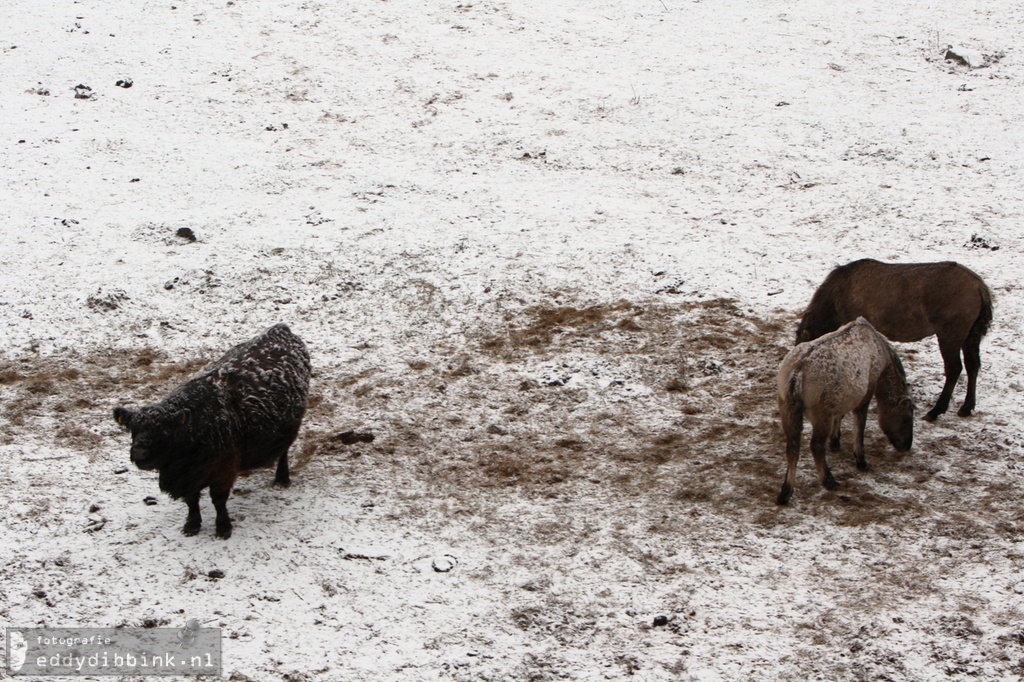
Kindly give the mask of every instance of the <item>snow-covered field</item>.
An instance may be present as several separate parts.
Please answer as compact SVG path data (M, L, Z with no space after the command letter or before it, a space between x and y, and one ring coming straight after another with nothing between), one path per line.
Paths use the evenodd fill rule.
M1024 463L1020 280L1024 191L1024 7L1016 0L917 3L750 0L323 2L292 0L32 1L0 1L0 225L0 494L6 506L0 565L0 624L14 626L182 626L188 617L222 629L228 680L862 680L1019 679L1024 672ZM784 466L772 380L811 293L833 266L864 256L895 261L958 260L984 277L996 296L995 320L984 344L976 416L946 415L933 424L917 421L913 451L897 454L869 421L867 473L856 471L849 443L829 460L842 487L822 493L806 452L790 507L774 505ZM241 479L228 504L236 523L230 541L214 539L210 504L199 536L180 535L186 509L128 462L128 437L110 417L115 405L153 402L230 346L282 321L308 342L315 370L309 415L293 451L292 488L272 489L270 470ZM922 415L942 387L942 366L934 339L899 346ZM341 445L340 432L372 431L375 442ZM975 66L944 59L948 45L960 46Z

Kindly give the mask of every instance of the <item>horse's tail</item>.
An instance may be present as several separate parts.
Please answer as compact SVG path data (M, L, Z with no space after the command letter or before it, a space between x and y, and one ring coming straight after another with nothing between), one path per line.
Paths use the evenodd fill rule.
M992 296L990 290L984 282L980 282L979 292L981 297L981 307L978 315L968 334L968 342L973 342L976 346L987 332L993 316L993 309Z

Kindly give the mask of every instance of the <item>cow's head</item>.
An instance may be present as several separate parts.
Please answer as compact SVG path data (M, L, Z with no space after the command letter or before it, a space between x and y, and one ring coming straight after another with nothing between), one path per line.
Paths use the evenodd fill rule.
M113 415L116 421L131 432L132 442L130 453L131 461L139 468L145 470L159 469L173 456L174 452L183 446L188 436L188 428L191 416L187 409L170 410L162 406L149 406L134 411L121 407L115 408Z

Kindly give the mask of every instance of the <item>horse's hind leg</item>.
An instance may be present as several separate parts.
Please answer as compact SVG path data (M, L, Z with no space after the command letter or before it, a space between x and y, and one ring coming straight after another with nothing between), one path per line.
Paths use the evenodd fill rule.
M962 343L961 339L952 340L949 336L940 335L938 340L941 354L944 362L945 382L939 397L933 408L923 418L928 421L933 421L947 411L952 395L955 386L963 369L963 365L960 359L960 352Z
M830 434L816 424L812 430L811 445L811 450L814 458L820 484L828 490L835 490L838 486L828 466L826 459L826 441Z
M968 380L966 397L964 402L958 411L958 416L965 417L970 415L975 407L975 394L977 379L981 367L980 354L980 337L976 338L972 333L968 338L963 347L963 353L964 363Z

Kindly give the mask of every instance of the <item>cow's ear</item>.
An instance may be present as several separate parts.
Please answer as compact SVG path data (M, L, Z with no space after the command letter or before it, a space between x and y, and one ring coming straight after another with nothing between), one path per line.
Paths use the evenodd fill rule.
M132 413L128 410L122 407L116 407L113 413L114 418L120 426L128 427L131 421Z

